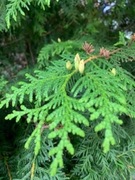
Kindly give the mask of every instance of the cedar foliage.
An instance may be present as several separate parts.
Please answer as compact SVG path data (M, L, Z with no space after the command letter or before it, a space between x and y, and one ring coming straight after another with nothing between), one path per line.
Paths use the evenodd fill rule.
M87 34L78 39L75 34L71 40L66 40L66 35L64 36L65 40L61 40L56 34L58 41L53 41L43 46L38 54L37 61L37 65L33 74L26 73L25 79L16 83L12 86L10 91L3 95L3 87L6 86L6 81L2 80L1 87L1 99L0 106L3 118L2 125L0 129L1 144L3 148L0 153L1 166L0 171L0 178L3 179L25 180L29 179L33 180L40 179L64 180L65 179L85 180L104 179L127 179L132 178L132 174L135 166L134 151L135 146L134 137L134 131L135 125L134 121L135 115L134 109L135 105L135 91L134 72L131 67L135 59L135 54L134 50L135 46L133 35L131 40L123 40L124 35L120 32L119 41L113 46L106 43L106 48L102 48ZM36 7L40 9L39 14L39 29L38 37L42 37L43 29L41 16L44 11L52 13L52 9L57 11L58 7L63 8L55 15L66 18L62 21L62 25L67 22L67 26L60 29L63 33L66 27L70 33L70 29L73 24L74 33L82 34L82 29L77 29L83 20L87 32L94 32L99 23L90 27L86 25L88 22L86 18L89 13L88 6L82 1L61 1L57 3L48 1L21 1L11 0L6 4L6 17L7 29L18 28L23 21L27 22L33 7L33 13ZM12 134L12 138L10 143L3 127L7 124L6 130ZM78 12L87 13L80 18L79 24L78 21ZM71 25L67 20L71 21L70 12L71 10L72 20ZM48 29L52 28L52 23ZM39 43L44 43L40 39ZM90 1L88 5L93 4ZM71 6L70 10L66 8ZM4 120L13 120L9 122ZM72 11L74 6L75 12ZM81 8L84 7L86 12ZM54 20L54 25L57 24Z

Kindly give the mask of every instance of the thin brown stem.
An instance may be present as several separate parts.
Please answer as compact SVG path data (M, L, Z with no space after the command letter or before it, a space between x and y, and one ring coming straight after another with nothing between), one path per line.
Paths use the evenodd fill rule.
M35 62L34 55L33 54L31 44L28 40L27 42L29 51L31 58L32 63L34 66Z
M11 45L20 41L24 39L24 37L14 40L10 41L12 42L5 43L1 43L2 48L3 47Z
M98 58L102 56L98 55L94 55L96 56L92 56L85 60L84 63L85 64L90 61Z
M114 54L121 50L121 48L117 48L119 49L113 50L111 53L110 51L110 55Z
M99 58L100 57L104 57L99 54L97 55L95 55L90 57L84 61L84 64L86 64L86 63ZM114 54L121 50L121 48L115 50L111 52L110 51L110 55Z
M5 158L5 164L8 172L9 180L12 180L12 178L9 166Z

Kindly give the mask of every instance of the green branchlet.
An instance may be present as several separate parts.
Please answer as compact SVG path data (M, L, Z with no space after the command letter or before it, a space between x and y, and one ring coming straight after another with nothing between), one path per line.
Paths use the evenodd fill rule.
M103 130L105 131L105 137L102 145L105 153L109 151L111 145L115 145L115 139L112 130L113 125L116 124L121 125L123 121L121 120L120 115L125 114L128 116L135 117L135 114L130 104L133 104L132 99L128 100L127 98L130 91L135 88L135 83L133 77L126 71L121 68L118 63L114 63L114 59L118 60L116 55L112 56L109 61L99 56L93 60L89 59L84 61L85 67L82 74L79 73L79 66L77 70L75 64L73 69L69 71L66 67L66 63L68 59L66 61L54 61L52 66L49 66L46 71L40 71L42 70L35 71L35 76L27 74L26 75L28 82L20 82L18 87L12 87L12 94L7 94L4 100L0 104L0 109L4 106L8 107L12 105L14 109L11 114L7 115L6 119L14 119L18 122L21 118L25 118L28 123L35 123L35 129L25 144L25 148L28 149L33 139L35 143L35 148L34 152L36 157L39 152L41 144L41 135L43 130L43 126L46 125L49 127L49 131L48 138L56 140L55 146L50 150L49 155L54 157L51 166L51 173L53 176L56 172L58 167L63 167L63 156L65 148L72 156L74 153L74 148L70 138L71 134L83 137L85 136L85 132L83 131L82 126L88 126L93 121L97 122L95 129L96 133ZM112 72L115 64L115 72L117 71L117 73ZM32 108L26 103L29 102L28 104L32 104ZM75 58L80 58L78 54ZM74 60L73 58L72 63L73 65Z

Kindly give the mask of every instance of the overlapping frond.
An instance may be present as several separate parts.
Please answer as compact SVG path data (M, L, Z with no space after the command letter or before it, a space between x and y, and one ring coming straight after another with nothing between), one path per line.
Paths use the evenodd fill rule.
M35 144L35 155L37 155L41 147L40 143L41 139L41 132L44 125L48 125L50 132L48 137L52 139L57 139L56 145L51 149L49 153L51 156L55 156L51 165L51 170L52 174L55 174L58 167L63 167L63 152L65 148L70 154L74 154L74 148L70 138L70 134L74 134L83 137L85 136L85 132L81 128L79 124L82 124L88 126L91 121L96 121L95 132L105 129L105 137L102 145L105 152L108 152L111 144L115 145L115 139L112 130L112 124L122 124L122 120L120 116L124 114L131 117L135 117L135 113L131 107L131 100L127 101L128 93L135 88L134 78L126 71L116 64L115 65L110 61L104 59L98 58L99 59L88 62L85 67L84 72L82 75L74 68L70 71L66 69L65 61L57 61L52 63L53 65L48 67L45 71L35 71L35 77L26 73L27 82L23 82L19 83L19 87L12 87L13 94L7 94L5 100L1 101L0 107L9 106L11 101L13 107L20 105L20 110L14 110L11 114L7 115L6 119L14 119L18 122L21 118L25 116L27 123L34 122L36 125L35 129L25 144L26 149L30 147L30 143L34 140ZM25 103L25 97L30 103L34 104L32 108L27 106Z
M113 126L113 130L117 142L117 146L112 148L107 154L104 154L101 150L101 145L103 136L104 137L102 133L98 134L93 131L93 124L92 126L88 128L85 130L86 134L85 138L83 140L79 140L82 142L77 147L77 151L75 154L75 159L77 159L76 165L72 171L72 178L75 178L79 180L100 179L105 179L103 180L112 179L116 180L119 179L126 179L124 180L131 178L132 180L132 170L134 171L135 162L134 149L135 147L134 142L134 138L130 139L130 137L126 132L123 127L117 126ZM121 133L121 138L120 136Z
M81 48L81 42L77 41L73 41L69 40L67 41L62 41L59 39L58 38L58 42L53 41L52 44L50 44L46 46L46 45L41 49L39 54L38 57L38 62L40 67L45 66L49 64L49 60L50 60L54 57L58 55L58 56L68 53L72 51L73 48L74 50L79 48L80 46Z
M8 29L9 28L11 24L11 20L14 19L16 22L18 17L18 13L19 13L23 16L25 15L25 11L24 9L30 10L29 9L29 7L32 2L33 1L28 0L22 1L24 0L9 0L7 6L6 21ZM49 6L51 1L49 0L35 0L35 3L42 8L45 9L45 6Z

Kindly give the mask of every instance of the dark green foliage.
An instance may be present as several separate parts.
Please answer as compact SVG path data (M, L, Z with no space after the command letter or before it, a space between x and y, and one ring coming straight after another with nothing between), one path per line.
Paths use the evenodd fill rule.
M6 0L2 0L0 4L0 31L6 30L6 23L4 17L5 19L6 11Z
M12 137L12 134L7 133L9 132L4 132L5 134L3 135L1 134L1 138L4 142L0 141L2 146L0 153L0 158L1 156L0 163L0 176L1 178L6 180L10 177L14 180L25 180L31 179L32 175L33 176L33 180L43 179L48 180L54 180L58 179L60 180L64 180L68 179L64 174L64 173L59 170L56 176L52 177L48 174L50 173L49 168L50 158L48 155L49 149L54 146L53 145L52 141L47 139L48 130L43 130L42 135L42 141L41 143L42 147L39 154L35 159L34 156L34 152L33 154L34 148L34 143L31 147L27 152L24 147L24 143L25 143L27 138L27 134L31 133L35 126L31 125L27 126L26 123L20 123L19 125L13 124L12 126L11 122L6 123L4 122L0 124L3 125L7 124L5 127L6 131L7 130L9 126L7 125L11 124L10 129L11 127L10 133L14 134L14 137ZM5 140L6 135L11 136L6 138ZM0 129L0 134L1 132L2 134L2 129ZM32 171L32 167L34 167L33 172ZM17 133L15 133L16 129ZM3 144L6 143L5 145Z
M49 166L50 162L50 158L48 155L49 149L54 146L53 145L51 141L47 139L47 133L45 129L42 133L42 141L41 143L42 147L40 152L38 156L35 159L34 156L33 152L34 150L34 146L32 145L30 149L31 150L26 151L24 148L24 144L25 142L20 141L20 145L18 148L19 154L16 152L17 157L16 158L21 160L17 162L17 175L14 175L14 180L25 180L29 179L38 180L42 179L47 180L55 180L59 179L60 180L64 180L68 179L64 174L64 173L59 170L56 176L52 177L50 175Z
M77 164L73 170L73 174L72 178L74 179L75 178L79 180L88 180L92 179L94 180L98 179L109 180L115 179L113 180L122 179L126 180L132 178L132 168L134 167L135 163L134 150L135 146L135 142L134 138L132 138L124 131L123 127L115 126L113 126L113 132L117 141L117 145L116 147L111 149L106 155L101 151L101 144L103 136L103 134L96 134L93 130L93 125L85 130L86 134L86 135L84 139L80 143L74 158L77 160ZM135 129L135 126L131 126L134 127Z
M18 13L22 15L23 16L25 16L24 8L25 9L29 10L29 5L30 7L31 2L30 0L26 0L25 2L22 0L17 0L19 1L13 0L9 0L9 3L7 5L7 10L6 17L7 27L9 28L11 24L11 18L15 19L14 20L14 21L18 21L17 20ZM35 0L34 3L35 3L39 6L41 6L44 10L45 8L45 6L49 6L50 4L50 0L44 0L46 1L38 0L40 1Z

